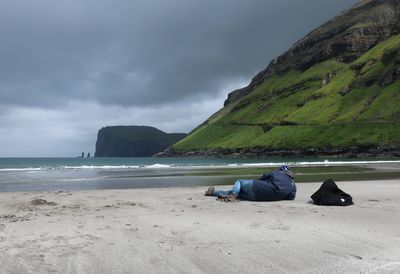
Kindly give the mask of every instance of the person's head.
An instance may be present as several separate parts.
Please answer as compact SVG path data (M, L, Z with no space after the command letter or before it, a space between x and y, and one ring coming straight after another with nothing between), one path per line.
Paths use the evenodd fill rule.
M290 166L284 165L282 165L279 170L281 171L292 170L288 167Z

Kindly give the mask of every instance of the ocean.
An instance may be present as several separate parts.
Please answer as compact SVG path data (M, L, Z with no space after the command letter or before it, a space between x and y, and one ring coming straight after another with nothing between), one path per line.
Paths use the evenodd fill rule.
M161 187L173 187L194 186L214 184L230 184L235 176L212 176L209 172L202 176L191 174L206 170L237 168L274 168L284 164L294 167L315 166L332 166L394 163L399 165L400 159L347 159L293 158L236 159L182 158L152 158L147 158L0 158L0 192L21 191L46 191L69 190L110 189Z

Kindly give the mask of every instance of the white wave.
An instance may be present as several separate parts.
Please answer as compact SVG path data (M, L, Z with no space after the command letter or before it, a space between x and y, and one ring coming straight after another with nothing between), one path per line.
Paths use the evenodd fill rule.
M280 166L285 164L287 163L244 163L242 164L238 164L239 167L269 167Z
M68 169L81 170L100 169L135 169L140 168L139 166L135 165L121 165L117 166L107 165L102 166L90 165L84 165L80 166L62 166L58 168L61 169Z
M44 169L40 167L38 168L0 168L0 172L19 171L39 171Z
M171 168L172 166L173 165L160 164L156 163L156 164L144 166L144 168L156 169L157 168Z
M103 169L108 169L106 170L113 169L136 169L140 168L140 166L126 165L115 166L107 165L103 166L99 166L91 165L93 166L84 165L82 166L60 166L50 167L46 166L34 168L0 168L0 172L13 171L37 171L58 170L82 170Z
M356 165L365 164L385 164L396 163L400 163L400 161L398 160L386 160L366 161L333 161L325 160L322 162L298 162L292 163L292 165L301 166L306 165L304 166L311 165L329 165L327 166L336 165L351 165L358 164Z
M325 160L323 161L313 161L295 162L291 162L279 163L275 162L255 163L243 163L233 164L229 164L226 166L230 168L245 167L280 167L281 165L296 166L300 167L301 166L328 166L347 165L351 165L374 164L384 164L399 163L400 165L400 160L386 160L364 161L333 161ZM212 166L215 167L225 167L223 166Z
M50 166L32 167L10 168L0 168L0 172L33 172L53 170L97 170L115 170L144 169L206 169L229 168L261 167L278 167L282 165L287 165L291 167L323 166L357 165L380 164L400 164L400 160L372 160L354 161L350 160L346 161L341 160L341 161L330 160L324 159L326 160L314 161L279 162L245 163L234 163L202 165L188 164L163 164L157 163L149 165L92 165L70 166Z

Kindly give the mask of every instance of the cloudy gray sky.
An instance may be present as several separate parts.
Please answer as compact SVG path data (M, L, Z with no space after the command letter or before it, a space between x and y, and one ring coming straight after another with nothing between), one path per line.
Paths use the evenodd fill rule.
M98 129L108 125L151 125L167 132L188 132L221 108L228 93L237 88L247 85L251 78L268 64L270 60L282 53L292 44L313 29L343 10L353 5L357 0L127 0L0 0L0 157L17 156L77 156L82 151L93 153Z

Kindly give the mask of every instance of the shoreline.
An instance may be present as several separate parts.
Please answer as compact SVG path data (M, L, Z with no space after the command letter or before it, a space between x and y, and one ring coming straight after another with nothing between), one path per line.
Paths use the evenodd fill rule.
M189 187L49 192L18 192L0 193L0 262L2 266L0 273L132 273L175 273L179 272L204 273L366 273L398 273L400 269L400 240L398 212L400 208L400 183L397 179L376 181L340 182L338 187L353 196L355 204L348 207L321 207L309 203L311 194L318 189L321 183L298 184L298 192L295 201L221 203L210 197L203 196L206 187Z
M238 179L256 179L262 174L276 169L276 167L255 165L243 167L237 166L205 168L188 168L146 169L118 170L114 169L106 170L50 170L32 171L21 173L3 172L0 181L0 192L29 191L71 191L97 189L124 189L147 188L178 187L189 187L215 185L230 185ZM381 163L357 164L351 163L346 165L292 166L296 183L311 182L322 182L330 178L336 181L347 181L400 179L400 161L390 163Z
M274 149L259 147L235 148L213 148L207 149L177 150L170 148L156 154L152 157L164 158L173 157L204 157L217 158L221 157L226 158L252 158L275 157L308 157L329 158L333 159L342 157L358 159L356 158L400 157L400 147L397 145L391 145L379 147L371 145L365 145L367 146L341 147L324 147L314 148L292 149Z

